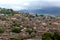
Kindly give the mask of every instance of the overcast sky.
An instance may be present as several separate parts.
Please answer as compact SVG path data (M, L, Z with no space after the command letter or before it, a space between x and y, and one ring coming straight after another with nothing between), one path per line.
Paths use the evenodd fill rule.
M27 8L31 8L35 9L36 8L40 8L48 6L53 6L60 7L60 0L0 0L0 7L5 8L11 8L17 10Z

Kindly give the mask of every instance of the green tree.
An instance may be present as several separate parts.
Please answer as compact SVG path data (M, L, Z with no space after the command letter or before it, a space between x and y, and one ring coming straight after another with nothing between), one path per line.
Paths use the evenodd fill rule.
M20 25L14 21L12 25L12 26L17 27L21 26Z
M36 17L38 17L38 14L36 14Z
M53 40L60 40L60 33L58 32L54 32L53 38L55 39Z
M21 28L17 27L16 27L12 29L12 32L16 33L20 33L21 32Z
M47 32L48 33L44 33L42 36L42 40L53 40L51 38L51 34Z
M22 40L18 37L16 37L11 40Z
M41 14L40 16L43 17L45 16Z
M27 33L31 34L33 31L27 28L26 31Z
M5 31L2 29L0 29L0 33L3 33Z
M42 40L60 40L60 32L56 32L58 31L54 32L54 34L46 33L45 32L42 36Z

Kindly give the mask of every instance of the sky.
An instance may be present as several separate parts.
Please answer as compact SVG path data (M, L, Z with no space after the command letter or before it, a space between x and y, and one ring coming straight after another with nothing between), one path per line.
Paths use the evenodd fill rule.
M27 8L33 9L40 8L48 6L53 6L60 7L60 0L0 0L0 7L5 8L10 8L16 10L25 9L29 9Z

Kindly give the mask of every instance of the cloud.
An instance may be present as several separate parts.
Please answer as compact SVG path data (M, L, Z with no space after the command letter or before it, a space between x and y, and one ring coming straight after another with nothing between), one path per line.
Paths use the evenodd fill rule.
M60 0L0 0L0 7L7 8L11 8L16 10L20 9L29 8L39 8L49 6L53 6L60 7Z
M29 3L24 3L23 5L25 6L29 6Z
M0 0L0 4L20 4L32 1L40 1L38 0Z

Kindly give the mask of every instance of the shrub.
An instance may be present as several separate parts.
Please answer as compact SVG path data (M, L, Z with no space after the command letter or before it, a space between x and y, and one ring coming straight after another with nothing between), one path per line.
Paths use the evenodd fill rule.
M20 33L21 32L21 28L17 27L16 27L12 29L12 32L16 33Z
M5 31L2 29L0 29L0 33L3 33Z

